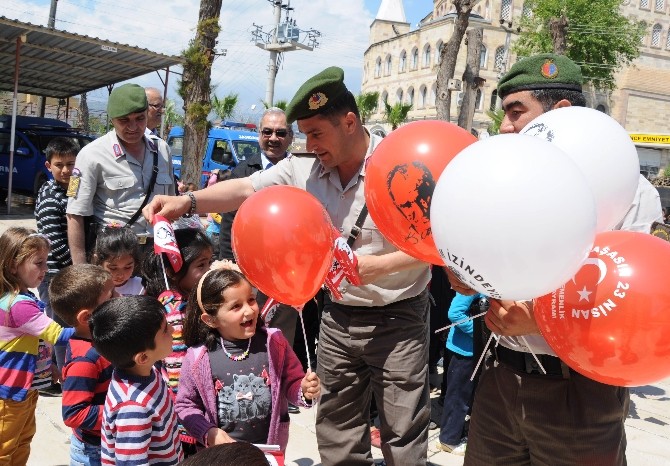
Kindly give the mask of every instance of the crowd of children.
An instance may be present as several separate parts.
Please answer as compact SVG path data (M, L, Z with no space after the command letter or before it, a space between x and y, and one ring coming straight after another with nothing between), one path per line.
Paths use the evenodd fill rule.
M26 464L36 429L35 412L38 398L34 375L50 368L52 344L65 350L54 377L62 380L62 415L65 424L72 429L70 444L71 464L95 465L108 464L176 464L200 450L230 443L277 444L283 452L288 442L288 402L307 407L320 395L320 383L315 373L305 374L296 355L279 330L265 327L255 300L255 291L240 271L212 268L212 243L202 229L176 229L175 236L184 264L176 272L162 254L150 253L141 258L137 236L129 229L115 224L101 229L89 264L70 265L70 259L56 263L53 258L62 257L54 225L66 212L49 206L50 225L40 223L40 232L24 228L10 228L0 236L0 309L3 315L0 331L0 387L0 411L4 428L0 429L0 464ZM76 156L76 146L66 149L54 145L50 158L52 167L64 165L48 189L65 189L69 178L68 162ZM40 287L40 298L48 300L60 324L44 312L45 306L30 290ZM46 351L38 358L41 340ZM253 457L256 450L244 450Z

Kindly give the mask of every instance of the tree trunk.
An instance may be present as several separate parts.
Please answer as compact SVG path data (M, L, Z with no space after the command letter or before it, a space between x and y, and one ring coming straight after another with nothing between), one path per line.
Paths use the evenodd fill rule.
M87 94L83 93L80 97L79 110L79 120L78 125L85 133L89 133L90 129L89 115L89 111L87 101Z
M448 41L444 46L440 54L440 62L437 75L436 104L437 118L443 120L450 121L451 92L447 89L448 80L453 78L461 42L469 24L469 16L473 7L479 0L454 0L453 5L455 6L457 15L454 22L454 29L452 34Z
M480 83L479 73L480 67L480 58L483 35L483 29L479 27L468 30L466 34L467 50L466 68L464 72L462 81L464 86L463 91L463 98L458 117L458 126L470 131L472 127L476 103L476 93Z
M553 45L553 49L554 53L561 55L565 55L566 51L566 42L568 22L566 17L567 16L563 15L559 18L552 18L550 21L550 31L552 39Z
M201 0L199 14L199 19L195 37L191 42L188 50L184 52L185 61L182 79L180 86L180 93L184 101L184 136L181 178L183 182L200 185L203 158L206 148L209 125L207 118L211 110L211 70L214 57L216 41L220 30L218 22L223 0Z

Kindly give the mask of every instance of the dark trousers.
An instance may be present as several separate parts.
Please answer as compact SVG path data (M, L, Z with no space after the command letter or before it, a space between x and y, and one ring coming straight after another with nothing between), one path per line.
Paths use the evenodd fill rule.
M492 356L487 359L477 387L470 425L464 466L512 465L585 466L621 466L626 464L625 452L626 442L624 423L629 407L629 389L604 384L591 380L572 370L567 371L566 377L521 372L497 361Z
M333 303L326 299L323 312L318 350L317 372L321 380L322 397L318 407L316 430L320 456L324 466L368 466L373 464L370 448L370 399L373 392L379 409L382 450L387 466L426 465L427 453L428 427L430 416L427 363L428 341L428 293L424 292L416 297L380 307L356 307Z
M464 356L447 350L451 355L449 364L445 371L447 375L446 385L446 391L442 413L440 427L440 433L439 438L441 443L453 446L458 445L462 439L465 423L465 418L469 411L474 386L474 382L470 381L476 362L473 357Z

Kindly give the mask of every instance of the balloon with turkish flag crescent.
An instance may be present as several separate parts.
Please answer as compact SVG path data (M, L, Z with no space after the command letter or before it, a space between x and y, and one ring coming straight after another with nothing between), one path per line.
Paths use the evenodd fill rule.
M579 373L603 383L620 386L638 386L653 383L670 376L670 289L667 285L670 274L670 243L648 234L625 231L610 231L597 235L589 257L575 276L558 290L535 300L534 312L540 331L550 346L565 363Z

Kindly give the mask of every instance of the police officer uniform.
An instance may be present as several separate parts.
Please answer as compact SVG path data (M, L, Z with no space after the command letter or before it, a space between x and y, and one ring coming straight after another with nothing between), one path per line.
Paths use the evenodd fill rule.
M325 299L317 355L317 370L322 386L316 430L322 464L370 465L371 461L369 423L369 408L372 389L381 415L382 448L388 464L405 465L421 465L426 463L428 426L430 415L427 362L428 346L428 293L426 289L430 276L427 266L389 274L368 285L346 287L341 300ZM253 173L249 178L255 190L274 185L292 185L306 190L320 201L328 212L335 227L346 237L353 228L364 205L365 162L345 187L341 184L337 168L323 167L315 157L293 155L281 161L271 170ZM343 84L343 71L333 66L314 76L301 87L286 109L288 123L319 114L349 92ZM398 251L382 234L368 215L352 248L356 255L381 255ZM365 159L369 158L381 138L371 135ZM314 104L319 98L322 105Z

